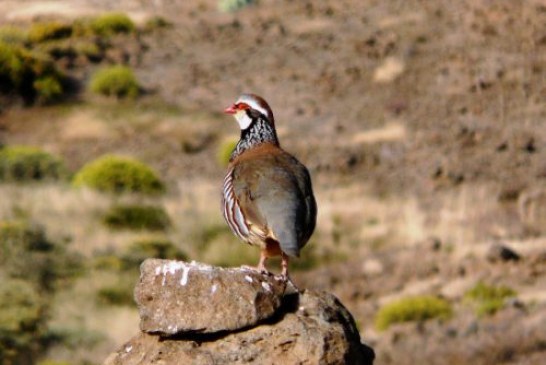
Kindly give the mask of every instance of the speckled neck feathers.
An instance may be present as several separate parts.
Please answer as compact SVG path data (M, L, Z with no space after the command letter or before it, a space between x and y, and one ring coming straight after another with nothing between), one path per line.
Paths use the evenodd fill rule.
M247 150L248 150L263 143L272 143L277 146L279 146L279 144L275 129L262 115L253 119L253 121L247 129L241 131L241 137L230 157L230 161L232 161L238 156Z

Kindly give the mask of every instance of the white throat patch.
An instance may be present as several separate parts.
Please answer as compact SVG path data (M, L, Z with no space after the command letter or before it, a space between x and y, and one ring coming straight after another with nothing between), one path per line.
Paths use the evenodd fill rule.
M240 110L234 115L239 125L241 130L245 130L251 125L252 121L252 120L247 114L246 110Z

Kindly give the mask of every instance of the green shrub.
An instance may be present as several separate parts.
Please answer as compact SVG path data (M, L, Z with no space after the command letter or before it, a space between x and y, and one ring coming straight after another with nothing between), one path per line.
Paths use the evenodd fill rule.
M49 326L45 335L49 343L60 344L65 348L73 350L75 349L92 348L100 343L108 340L106 334L100 331L91 329L83 323L73 325L61 323L57 323ZM43 365L47 364L56 365L56 362L51 360L44 360L37 365ZM77 362L68 364L76 365L91 365L90 363L84 362ZM65 363L60 361L59 365Z
M39 346L36 339L40 337L43 330L47 308L46 302L41 297L37 289L31 284L20 279L2 278L2 285L0 285L0 358L6 364L14 364L19 363L20 359L36 351Z
M124 268L124 264L121 258L113 254L101 254L93 259L93 264L92 264L95 269L103 270L118 271L122 270Z
M59 40L53 40L44 42L32 48L42 54L47 55L56 60L60 59L65 57L70 59L76 57L76 52L71 44L73 43L71 39L63 39Z
M25 71L25 66L22 54L22 47L16 46L0 42L0 86L3 91L8 91L17 90L22 83Z
M43 291L52 291L60 284L81 274L83 270L83 263L81 257L77 254L67 251L65 245L50 241L41 227L28 222L14 220L16 221L0 221L0 266L8 276L23 279L34 284Z
M72 59L79 57L84 57L94 62L99 61L104 57L104 51L100 45L100 41L91 37L84 37L80 38L74 38L46 41L34 47L35 50L39 51L43 54L45 54L56 60L63 58Z
M86 186L100 191L117 193L124 192L132 192L150 194L156 194L164 191L164 186L154 171L146 165L134 159L112 155L105 155L87 164L75 175L73 183L75 187Z
M65 177L67 173L63 163L61 159L37 148L26 146L13 146L0 149L0 181L19 181L17 182L36 180L57 180Z
M230 157L238 142L238 140L225 140L219 147L217 153L217 161L220 166L227 166L229 163Z
M319 251L317 245L313 242L309 242L301 252L300 258L290 260L290 268L294 271L308 271L323 265L326 265L335 262L345 261L347 258L345 255L334 250L325 250ZM272 260L271 264L280 267L280 258Z
M452 315L452 308L448 301L432 296L418 296L414 297L403 298L383 306L376 315L375 320L375 324L378 330L386 330L390 325L398 323L416 321L423 321L434 318L447 319Z
M70 37L72 33L72 25L54 21L50 22L45 22L33 23L28 33L28 38L30 42L37 43L49 40L61 39Z
M92 20L90 24L91 29L97 34L103 36L107 36L119 33L131 33L135 31L135 25L133 22L126 14L113 12L101 15Z
M139 84L133 72L129 67L121 65L117 65L101 69L94 74L90 83L90 90L94 93L107 96L126 97L135 98L139 93Z
M212 224L201 227L194 233L192 240L195 244L198 251L198 260L219 266L230 267L239 266L244 264L249 265L253 265L258 262L259 254L259 250L242 242L234 236L227 225L223 224Z
M72 33L73 38L81 38L96 37L96 35L91 26L91 25L95 18L89 17L80 17L73 20L72 25L73 30Z
M162 207L156 206L144 206L130 204L132 205L115 205L110 208L103 217L103 223L112 229L150 230L154 231L167 229L170 225L170 220L168 215Z
M478 316L491 315L495 313L503 307L506 299L517 295L517 293L511 288L504 286L491 286L479 281L475 286L467 291L464 296L466 300L472 303L475 307L476 313Z
M224 12L233 12L252 4L256 1L253 0L219 0L218 5L219 10L223 11Z
M171 27L173 25L164 18L159 16L155 16L147 20L144 26L144 30L149 31L149 32L158 29Z
M55 245L47 240L44 230L40 227L29 223L25 221L15 220L9 221L0 221L0 246L3 254L0 258L0 263L5 264L9 264L9 260L13 258L14 254L18 251L33 252L51 252Z
M163 237L149 237L145 238L142 238L136 241L129 246L122 258L127 268L134 267L138 267L145 259L150 258L170 259L179 260L187 260L187 256L169 240Z
M258 249L238 240L234 237L227 237L227 240L215 240L202 249L199 260L214 265L225 267L237 267L243 265L255 265L258 263L259 255L259 249Z
M8 44L0 42L0 92L17 95L20 95L27 102L33 102L37 96L43 101L50 101L47 97L57 98L62 91L63 74L59 72L53 60L46 54L29 50L20 45Z
M49 102L57 100L63 95L63 88L59 80L52 76L46 76L38 79L34 81L33 86L37 93L39 100L43 102Z
M97 292L97 296L100 302L110 305L127 305L131 306L134 304L133 297L133 286L134 284L132 280L119 280L118 283L103 287Z
M10 25L0 27L0 42L10 44L23 44L27 41L28 37L28 32L20 28Z
M73 42L73 48L77 55L83 56L93 62L97 62L101 60L104 56L103 50L94 40L86 39L81 39Z

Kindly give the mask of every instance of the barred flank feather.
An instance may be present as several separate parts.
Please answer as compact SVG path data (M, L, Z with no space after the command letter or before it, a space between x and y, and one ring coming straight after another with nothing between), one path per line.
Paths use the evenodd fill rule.
M222 199L223 215L225 220L231 229L233 233L243 240L248 242L249 238L249 227L246 222L234 193L232 181L233 179L233 168L230 168L224 180Z

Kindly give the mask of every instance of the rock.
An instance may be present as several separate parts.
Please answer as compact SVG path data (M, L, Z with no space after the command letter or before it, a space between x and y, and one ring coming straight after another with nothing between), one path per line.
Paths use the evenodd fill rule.
M384 266L382 262L378 259L370 258L372 259L366 259L362 264L362 271L366 274L371 276L375 275L379 275L383 273L384 271Z
M546 233L546 188L533 188L525 191L521 193L518 199L518 214L521 222L530 233L541 235Z
M108 358L104 365L187 364L202 365L211 364L369 364L373 362L374 354L372 349L360 343L360 337L352 317L335 297L327 293L307 291L300 295L296 294L285 298L282 309L276 316L263 324L244 331L210 334L183 334L168 338L141 333L122 346L120 350Z
M147 259L141 266L141 275L135 291L135 297L141 318L140 327L143 332L172 335L182 332L193 332L207 333L236 330L254 325L267 318L271 317L280 305L285 288L285 282L279 278L252 270L237 268L226 269L198 263L155 259Z
M141 265L141 279L135 291L135 297L139 303L142 331L105 360L104 365L192 364L196 365L225 364L372 364L375 356L371 348L361 343L360 336L353 317L337 298L328 293L306 290L300 293L282 294L284 287L274 277L243 269L224 269L201 264L149 259ZM267 297L265 306L257 304L260 297ZM211 287L216 284L213 300ZM143 303L150 296L152 304ZM241 327L242 322L250 323Z
M501 261L517 261L520 259L520 255L510 248L500 243L496 243L491 245L491 246L487 251L486 256L487 260L492 262Z
M452 300L456 300L462 298L467 290L476 284L476 279L472 277L463 277L461 278L456 278L452 281L446 282L440 290L440 294L447 299Z
M424 243L427 248L428 249L432 251L438 251L442 248L442 244L441 240L437 237L431 236L426 239Z

